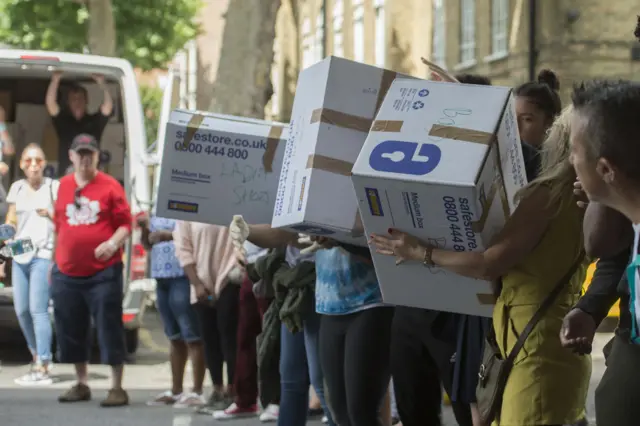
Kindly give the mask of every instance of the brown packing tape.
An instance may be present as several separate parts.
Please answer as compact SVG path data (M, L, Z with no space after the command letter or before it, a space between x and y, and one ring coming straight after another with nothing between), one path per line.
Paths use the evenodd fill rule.
M347 176L351 176L351 171L353 167L353 164L345 161L321 155L313 154L308 157L306 168L309 169L316 169L325 171L331 173Z
M372 120L357 116L348 114L335 110L324 108L313 110L310 122L311 124L319 122L362 132L368 132L371 126Z
M495 305L497 300L496 297L492 294L478 293L476 294L478 302L482 305Z
M395 120L377 120L373 122L370 132L394 132L394 133L402 131L403 121Z
M196 132L204 120L204 115L200 114L194 114L187 124L187 128L183 144L185 148L189 146Z
M495 140L494 134L492 133L451 126L437 125L438 124L432 126L428 134L431 136L449 139L489 145Z
M380 86L378 90L378 96L374 113L374 117L376 116L389 89L391 85L395 79L398 73L391 71L387 70L383 70L383 74L381 80Z
M272 167L278 145L280 142L283 130L283 126L272 126L270 130L267 138L266 149L262 159L264 171L267 173L271 173L273 171Z

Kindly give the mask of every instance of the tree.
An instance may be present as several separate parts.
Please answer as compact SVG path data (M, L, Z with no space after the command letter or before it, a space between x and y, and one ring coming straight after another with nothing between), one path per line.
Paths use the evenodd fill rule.
M20 48L80 52L89 47L93 53L111 54L128 59L137 67L147 70L166 67L177 51L183 48L186 42L197 36L200 26L195 20L201 5L201 0L148 0L144 1L118 0L0 0L0 42ZM111 43L114 37L110 32L109 16L108 8L112 5L112 13L115 31L115 43Z
M274 0L251 2L244 0L230 0L226 15L226 19L212 104L210 111L247 117L264 118L264 110L273 93L271 78L271 71L274 55L273 46L277 14L282 0Z
M144 85L139 85L141 101L145 118L145 126L148 143L151 143L156 141L163 96L163 92L159 87Z

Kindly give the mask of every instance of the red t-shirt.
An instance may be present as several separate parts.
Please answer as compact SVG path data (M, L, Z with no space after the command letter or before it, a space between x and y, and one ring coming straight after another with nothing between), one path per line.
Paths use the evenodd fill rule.
M94 179L81 189L78 195L80 208L76 208L75 193L78 187L73 173L60 178L60 185L54 209L54 223L57 236L55 254L55 261L59 270L66 275L81 277L91 276L112 265L122 261L122 249L118 250L114 256L106 261L100 261L95 257L94 250L102 243L108 240L118 228L123 227L131 228L132 219L129 205L126 198L124 190L117 180L106 174L98 172Z

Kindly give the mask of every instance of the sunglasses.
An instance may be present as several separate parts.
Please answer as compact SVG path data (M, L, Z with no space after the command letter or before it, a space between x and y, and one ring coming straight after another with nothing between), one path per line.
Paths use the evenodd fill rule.
M74 204L77 210L81 208L81 194L82 188L79 187L75 189L74 196Z
M33 163L39 166L40 164L41 166L44 161L44 159L43 158L35 157L27 157L29 158L25 158L21 161L27 165L29 165Z

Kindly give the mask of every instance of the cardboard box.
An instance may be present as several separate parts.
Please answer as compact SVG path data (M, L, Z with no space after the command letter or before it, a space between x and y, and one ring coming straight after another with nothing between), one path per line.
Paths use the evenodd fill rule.
M482 251L516 208L515 193L526 184L526 174L510 88L443 83L398 79L391 86L354 167L352 179L367 234L384 233L391 227L407 232L438 247L460 251ZM490 282L463 277L439 268L427 268L419 262L410 262L396 266L394 257L374 254L374 262L384 299L387 303L483 316L491 316L494 302Z
M171 113L167 126L161 165L156 209L157 216L228 226L234 215L241 214L248 223L270 223L272 217L287 134L286 124L227 116L223 118L218 115L195 111L175 110Z
M336 57L329 57L302 71L299 76L290 125L290 134L287 144L274 213L272 226L315 235L326 235L345 242L366 245L352 186L349 179L353 165L363 145L372 122L386 92L397 75L397 73Z

